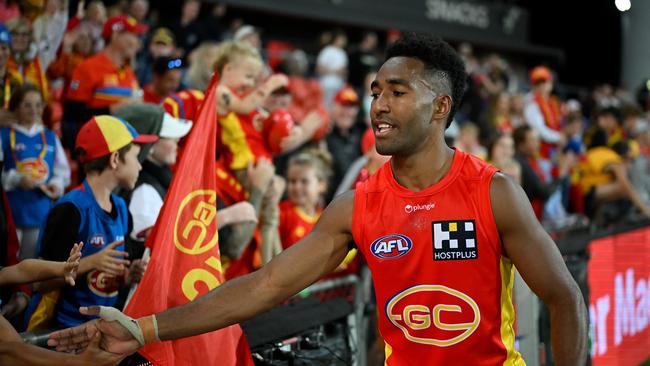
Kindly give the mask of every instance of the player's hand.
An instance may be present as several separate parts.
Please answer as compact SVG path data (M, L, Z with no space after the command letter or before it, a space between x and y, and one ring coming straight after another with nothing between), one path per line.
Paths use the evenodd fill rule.
M103 249L90 257L92 261L92 267L97 270L104 272L110 276L115 277L122 276L130 263L128 260L122 259L119 257L128 257L128 253L123 251L115 250L117 246L121 245L125 241L121 240L108 245Z
M78 243L80 244L75 244L71 250L70 255L66 262L64 264L64 277L66 282L71 286L75 286L75 280L80 261L81 255L81 251L83 247L83 242Z
M79 356L82 365L110 366L119 364L127 355L125 354L117 354L105 351L100 348L100 343L102 339L102 334L98 331L91 336L91 337L87 348Z
M139 333L141 338L142 333L137 324L133 319L125 315L116 309L96 306L80 308L80 312L85 315L90 315L99 316L103 319L96 319L76 327L53 332L49 337L48 342L48 346L55 347L57 351L62 351L67 352L85 350L96 333L100 332L102 336L100 343L101 348L109 352L122 355L129 355L137 351L144 343L137 340L133 333ZM131 330L127 329L129 326Z

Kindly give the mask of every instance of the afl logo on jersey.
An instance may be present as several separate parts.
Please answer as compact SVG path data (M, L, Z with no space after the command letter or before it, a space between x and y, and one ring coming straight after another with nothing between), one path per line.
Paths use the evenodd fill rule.
M398 258L408 253L412 248L413 244L410 238L401 234L393 234L389 235L383 236L373 241L370 247L371 251L377 258L384 259L393 259Z
M416 343L441 347L453 346L469 338L478 327L481 319L479 307L473 299L464 293L446 286L430 284L421 284L409 288L397 294L388 300L385 307L386 316L394 326L400 329L407 340Z
M106 241L103 235L101 234L95 234L90 238L89 242L93 247L100 248L104 246L106 242Z

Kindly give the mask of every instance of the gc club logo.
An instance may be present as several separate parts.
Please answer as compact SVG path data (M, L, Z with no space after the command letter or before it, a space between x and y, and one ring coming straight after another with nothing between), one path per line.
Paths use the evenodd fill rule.
M95 294L102 297L112 297L118 294L119 287L117 278L100 271L94 270L87 275L87 280L88 288Z
M442 285L434 285L424 284L411 287L392 297L386 304L386 315L392 324L402 331L406 339L415 343L444 347L455 345L467 339L477 328L480 322L480 311L475 301L464 293Z
M216 218L216 192L212 190L195 190L188 194L181 203L177 215L174 227L174 242L177 249L186 254L192 255L196 255L204 253L215 247L218 243L218 236Z
M373 241L370 247L372 254L381 259L393 259L398 258L408 253L412 248L413 244L411 239L405 235L399 234L392 234L383 236Z
M18 164L17 169L20 173L29 177L38 183L43 183L46 181L49 174L49 168L48 164L41 160L33 158L29 158L23 160Z

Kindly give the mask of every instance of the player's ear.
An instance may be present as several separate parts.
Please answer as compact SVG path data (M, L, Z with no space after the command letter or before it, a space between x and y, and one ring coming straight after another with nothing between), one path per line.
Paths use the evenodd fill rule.
M448 95L443 94L436 97L433 102L433 109L432 120L441 120L446 121L449 114L451 110L452 102L452 98Z

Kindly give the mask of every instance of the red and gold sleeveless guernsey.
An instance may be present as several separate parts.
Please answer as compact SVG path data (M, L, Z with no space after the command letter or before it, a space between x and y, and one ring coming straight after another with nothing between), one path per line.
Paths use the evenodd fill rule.
M514 278L514 267L506 256L492 215L489 189L491 179L497 169L474 157L456 149L451 169L441 181L419 192L409 190L399 185L393 177L390 163L385 164L378 172L356 187L352 228L354 240L365 257L373 277L378 307L379 328L386 344L386 365L393 366L415 365L525 365L521 356L514 348L514 311L512 301L512 286Z

